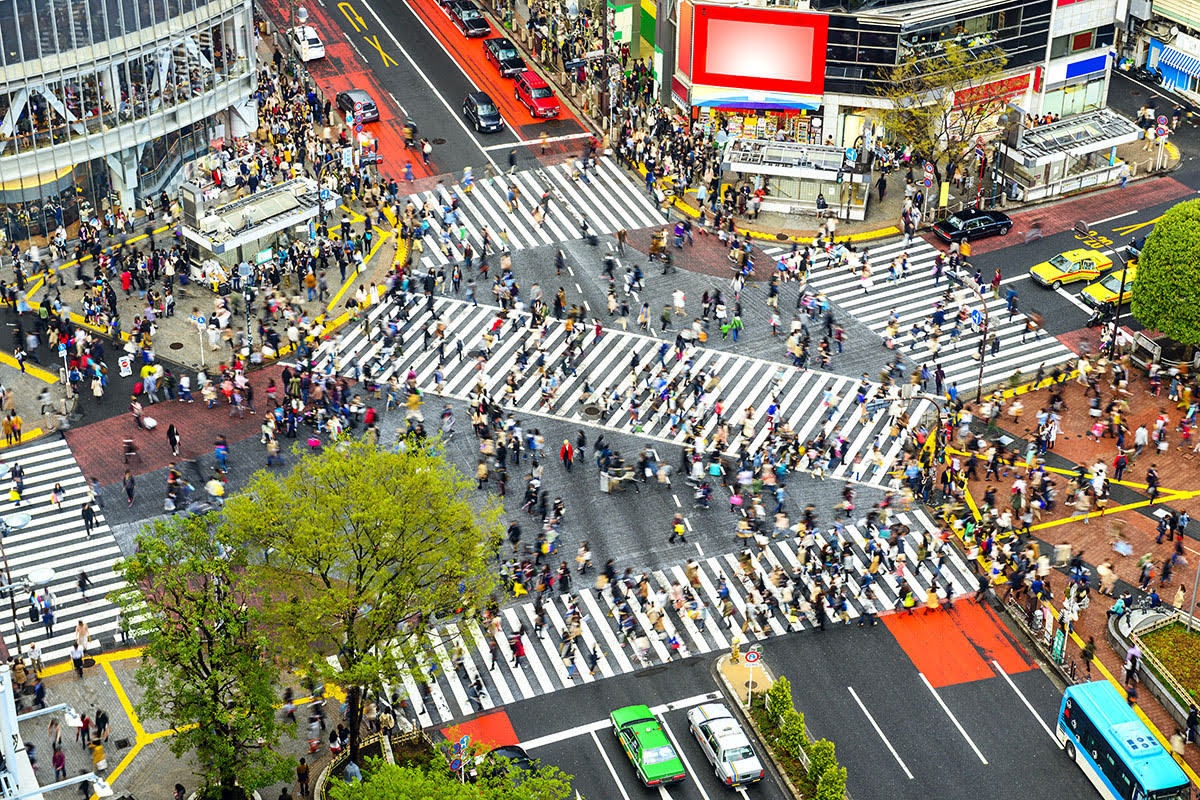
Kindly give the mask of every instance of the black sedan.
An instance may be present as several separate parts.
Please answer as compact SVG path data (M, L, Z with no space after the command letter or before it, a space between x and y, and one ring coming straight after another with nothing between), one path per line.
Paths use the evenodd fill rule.
M467 38L479 38L488 36L492 31L489 24L476 4L471 0L454 0L447 4L446 8L451 19L464 34Z
M958 242L977 239L993 235L1007 235L1013 226L1011 219L1005 214L996 210L965 209L949 216L933 225L933 233L945 242Z
M511 41L503 37L488 38L483 42L486 59L495 65L502 76L508 78L515 77L526 69L526 65L523 59L518 53Z
M469 120L477 131L484 132L493 132L501 130L504 126L504 122L496 105L486 93L479 91L468 94L464 99L462 109L465 117Z

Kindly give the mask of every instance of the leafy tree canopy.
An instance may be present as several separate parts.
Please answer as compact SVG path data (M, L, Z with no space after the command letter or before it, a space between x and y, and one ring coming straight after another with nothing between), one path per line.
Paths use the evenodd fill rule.
M1191 200L1176 205L1158 220L1137 261L1137 274L1132 295L1132 313L1144 325L1186 345L1200 345L1200 200Z
M387 764L373 758L369 763L363 782L354 784L331 783L329 793L332 800L568 800L573 796L569 777L553 766L539 765L537 772L524 772L516 779L503 772L494 775L481 777L477 783L464 783L447 770L423 770L419 768Z
M270 785L290 775L292 761L272 751L286 728L278 722L276 713L278 669L265 655L267 643L246 577L246 564L237 552L228 548L228 529L219 526L211 530L203 519L192 517L156 523L138 537L136 553L117 564L129 587L112 595L128 619L134 619L147 640L144 657L135 679L146 690L137 708L142 717L162 719L177 732L166 741L177 757L194 751L200 763L202 790L215 796L238 786L250 790Z

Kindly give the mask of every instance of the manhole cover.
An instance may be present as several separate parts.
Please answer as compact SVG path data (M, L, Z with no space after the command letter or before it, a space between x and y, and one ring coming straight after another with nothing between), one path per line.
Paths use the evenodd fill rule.
M748 691L754 691L758 689L759 684L755 681L748 681L744 684Z
M1140 90L1133 89L1131 90L1130 91L1130 95L1133 96L1140 96L1141 94Z
M119 749L126 749L130 747L132 743L129 739L125 738L115 739L115 746Z
M583 414L587 419L596 419L600 417L602 412L599 406L595 405L589 405L584 407Z
M181 342L171 342L168 347L172 350L181 350L185 345Z
M430 141L434 145L442 145L446 144L446 140L443 138L435 138Z
M546 121L546 126L550 128L555 129L563 127L563 121L559 119L550 119Z
M788 241L788 235L781 232L782 233L777 233L775 238L780 241Z

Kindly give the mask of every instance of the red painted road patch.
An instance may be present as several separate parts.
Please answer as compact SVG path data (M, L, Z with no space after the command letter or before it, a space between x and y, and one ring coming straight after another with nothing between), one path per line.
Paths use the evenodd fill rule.
M485 752L501 746L516 744L520 742L506 713L501 710L441 729L449 742L457 742L464 735L470 736L470 744L478 744L481 751Z
M990 609L973 602L959 602L954 609L925 614L923 608L910 615L903 613L885 615L882 620L916 667L935 688L994 677L993 660L1008 674L1027 671L1033 666L1024 651L1011 637Z

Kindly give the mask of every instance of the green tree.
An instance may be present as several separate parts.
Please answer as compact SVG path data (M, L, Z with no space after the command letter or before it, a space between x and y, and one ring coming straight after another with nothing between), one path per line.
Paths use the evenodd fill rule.
M1007 60L1001 48L967 48L951 42L935 46L936 50L903 49L898 64L886 72L879 93L888 104L881 112L883 125L890 139L910 144L917 155L932 163L939 181L950 180L969 155L973 156L975 144L980 135L990 136L994 132L996 116L1004 110L1004 100L1008 92L1001 78Z
M573 795L570 785L571 778L552 766L539 764L536 771L522 773L518 781L503 771L490 775L483 775L477 783L463 783L447 770L427 770L388 764L376 759L370 759L362 783L350 784L335 782L330 784L329 793L331 800L569 800Z
M1165 213L1156 224L1137 260L1137 273L1132 294L1132 313L1145 326L1189 347L1200 345L1200 200L1190 200L1176 205Z
M280 724L276 712L278 670L265 654L267 644L247 578L243 553L229 546L228 529L219 525L212 528L196 517L157 523L138 536L135 554L117 564L129 587L110 595L128 619L139 618L138 628L148 637L143 659L135 679L146 690L136 709L144 717L159 717L177 732L166 741L176 757L194 751L201 766L201 795L208 797L238 797L240 790L263 788L288 776L292 761L272 751L287 727Z
M814 742L809 746L808 754L810 759L809 778L815 785L829 767L836 767L835 745L827 740L822 739Z
M794 702L790 687L790 681L784 676L780 676L773 681L767 693L766 700L766 707L772 714L777 716L784 715L790 709L794 709Z
M847 772L846 768L840 768L835 765L827 768L822 774L816 790L815 800L844 800L846 788Z
M806 751L809 745L805 725L804 715L792 708L784 712L782 722L780 726L779 741L787 749L790 754L799 759L801 753Z
M500 542L499 507L476 502L472 483L445 460L437 446L410 444L403 453L388 452L363 442L345 442L303 459L290 473L255 473L248 487L225 505L231 526L260 551L272 553L267 561L252 568L254 578L265 594L265 610L272 623L273 642L285 663L338 684L347 690L350 758L357 761L363 688L392 679L437 619L478 608L494 587L494 574L487 561Z

